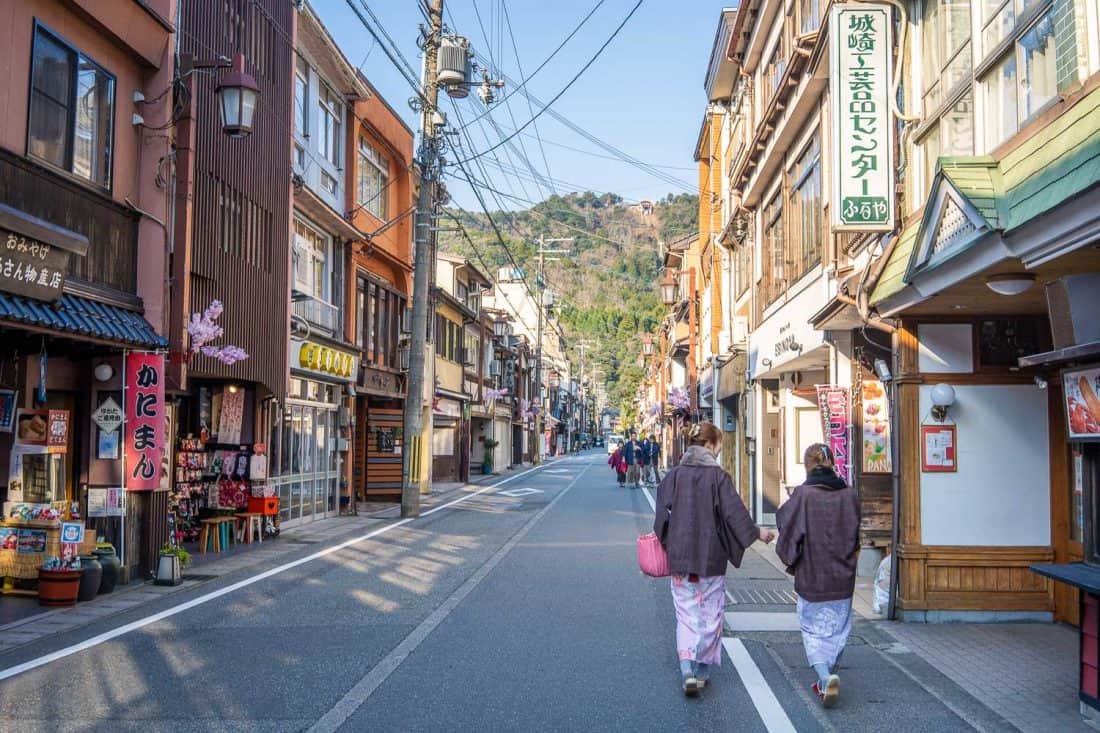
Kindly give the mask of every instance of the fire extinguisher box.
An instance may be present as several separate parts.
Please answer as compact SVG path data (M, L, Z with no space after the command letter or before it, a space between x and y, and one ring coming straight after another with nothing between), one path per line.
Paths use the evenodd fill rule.
M279 501L278 497L249 497L248 502L248 511L254 513L259 513L268 516L274 516L279 514Z

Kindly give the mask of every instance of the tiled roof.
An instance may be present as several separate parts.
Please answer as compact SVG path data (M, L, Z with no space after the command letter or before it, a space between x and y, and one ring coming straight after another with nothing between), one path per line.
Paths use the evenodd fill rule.
M0 324L28 325L86 337L115 342L121 345L136 346L148 348L167 348L167 339L158 335L150 324L138 313L115 306L102 303L86 298L66 293L56 303L48 303L8 293L0 293Z

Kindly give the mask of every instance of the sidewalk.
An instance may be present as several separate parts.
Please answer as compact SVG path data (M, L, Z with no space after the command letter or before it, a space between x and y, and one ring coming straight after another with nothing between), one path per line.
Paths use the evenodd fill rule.
M158 586L149 581L118 586L114 592L70 608L50 609L39 606L36 598L8 596L0 597L0 654L24 645L79 628L104 618L138 608L239 572L264 569L311 553L325 546L361 535L400 517L400 505L393 503L369 505L355 517L347 515L316 521L285 530L276 538L250 544L240 544L223 553L192 554L193 561L183 572L183 584L176 586ZM477 476L468 484L440 484L433 487L433 492L422 497L422 509L427 510L453 500L473 490L520 473L528 467L519 467L499 475Z
M862 618L853 629L853 638L860 634L860 626L865 624L895 640L895 644L884 652L896 658L911 652L957 685L981 704L998 714L1025 733L1053 731L1095 731L1082 721L1077 698L1078 636L1074 629L1062 624L1040 623L972 623L934 624L891 622L871 611L871 578L858 578L853 607ZM747 555L738 577L758 576L762 561L770 569L782 572L784 567L775 554L774 544L765 546L757 542ZM731 592L743 580L731 578Z

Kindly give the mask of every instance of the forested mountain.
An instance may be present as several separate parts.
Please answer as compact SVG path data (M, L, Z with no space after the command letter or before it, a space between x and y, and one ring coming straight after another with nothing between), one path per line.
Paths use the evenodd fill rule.
M573 238L571 243L548 243L546 248L569 249L571 253L546 264L546 285L558 295L556 310L576 364L580 357L573 347L585 339L591 344L588 359L595 358L602 368L611 406L625 408L642 374L638 362L640 333L653 330L663 314L657 284L661 274L660 245L697 230L698 198L690 194L671 195L654 202L625 203L619 195L587 192L553 196L524 211L492 211L492 219L512 256L534 288L539 239ZM495 276L499 268L514 265L486 215L452 208L451 213L460 219L474 246L458 232L441 232L440 251L465 255Z

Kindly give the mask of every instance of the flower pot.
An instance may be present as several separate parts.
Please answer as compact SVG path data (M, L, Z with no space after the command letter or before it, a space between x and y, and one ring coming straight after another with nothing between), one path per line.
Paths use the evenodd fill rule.
M38 576L38 596L40 605L51 607L63 607L76 605L79 593L83 570L49 570L39 567Z
M158 560L158 565L154 585L175 586L182 583L180 559L175 553L160 553Z
M95 555L81 555L80 560L84 572L80 580L78 600L84 602L94 600L99 591L102 580L103 567Z
M101 594L111 593L115 588L120 576L121 568L121 563L112 546L97 548L93 553L97 558L101 564L103 569L101 582L98 592Z

